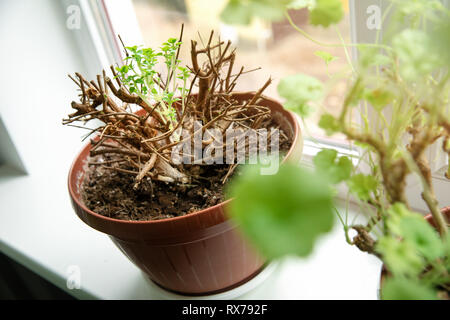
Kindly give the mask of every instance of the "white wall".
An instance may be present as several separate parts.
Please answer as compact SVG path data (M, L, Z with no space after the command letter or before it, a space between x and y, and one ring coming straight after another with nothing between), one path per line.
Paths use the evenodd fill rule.
M82 59L75 43L73 33L81 31L67 29L65 8L59 0L1 0L0 8L0 113L21 156L30 175L45 175L62 167L59 162L63 162L66 167L71 163L66 162L73 157L80 146L81 131L61 126L61 120L70 110L70 101L76 97L75 85L66 75L75 71L85 72Z
M102 246L112 249L113 245L104 235L88 227L73 212L67 190L67 178L69 167L82 145L81 138L85 130L61 126L61 119L71 111L70 102L77 98L76 86L66 75L75 71L86 72L81 54L75 42L75 33L83 30L67 30L66 25L66 11L62 1L56 0L0 0L0 114L27 168L28 175L14 176L0 169L0 251L62 288L66 286L66 272L69 265L81 265L86 248ZM86 264L83 268L83 272L96 268L96 264ZM81 246L80 241L88 241Z

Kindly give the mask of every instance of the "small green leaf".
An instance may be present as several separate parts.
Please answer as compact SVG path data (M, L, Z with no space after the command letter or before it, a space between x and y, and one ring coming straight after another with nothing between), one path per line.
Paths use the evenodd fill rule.
M386 279L381 291L383 300L437 300L437 293L431 288L415 280L398 277L393 277Z
M391 92L382 88L379 88L374 90L368 91L366 92L365 97L370 104L375 108L379 110L381 110L393 100L394 96Z
M327 52L323 51L316 51L314 54L323 60L326 64L328 66L330 62L334 61L335 60L339 58L331 54Z
M137 53L136 52L138 48L138 46L129 46L131 47L127 47L125 48L133 53Z
M323 234L330 231L334 223L334 215L331 188L321 176L292 164L282 164L276 175L260 175L260 166L245 166L241 176L237 176L231 184L228 195L234 198L230 205L229 212L249 239L261 252L266 258L275 258L291 254L306 256L310 254L318 237Z
M319 127L325 130L325 131L327 135L332 135L337 132L341 129L341 125L338 120L330 114L323 114L320 119L319 122Z
M336 184L342 181L346 180L350 177L353 167L351 160L348 157L344 156L337 158L337 151L332 149L324 149L315 156L313 160L316 170L320 173L325 175L329 179L331 183Z
M313 25L320 25L324 27L328 27L329 25L338 23L343 17L344 13L341 0L316 0L316 4L310 13L310 23Z
M377 180L373 176L369 175L360 174L356 174L351 177L347 182L350 192L356 195L361 200L365 201L370 199L372 193L376 191L378 184Z

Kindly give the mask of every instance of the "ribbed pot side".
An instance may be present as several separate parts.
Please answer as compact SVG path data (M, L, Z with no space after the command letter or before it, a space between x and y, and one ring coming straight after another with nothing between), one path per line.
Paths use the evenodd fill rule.
M73 163L69 173L68 185L73 207L79 218L94 229L108 234L121 251L151 279L160 286L169 290L184 294L197 295L215 293L230 289L252 278L261 270L265 262L239 233L235 226L227 217L225 210L230 200L200 211L183 216L155 221L123 221L102 216L88 209L81 201L80 188L84 175L84 167L91 147L89 143L83 149ZM260 104L270 108L274 118L285 132L293 138L293 143L284 161L298 162L301 156L303 145L300 129L294 114L285 110L277 101L264 97ZM250 99L255 93L235 93L233 97L242 101Z

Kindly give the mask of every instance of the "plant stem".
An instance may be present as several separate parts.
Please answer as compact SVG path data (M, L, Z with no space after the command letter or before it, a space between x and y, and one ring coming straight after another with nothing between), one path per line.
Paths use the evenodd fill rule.
M439 232L443 238L447 233L447 225L445 220L439 207L439 205L433 191L423 175L420 169L417 164L412 157L409 152L404 152L404 156L405 162L409 167L411 171L415 171L419 176L423 188L422 197L428 207Z
M431 188L425 188L424 192L422 193L422 197L426 203L431 212L434 221L436 225L439 232L443 238L447 235L447 224L438 205L438 202L434 194L430 189Z

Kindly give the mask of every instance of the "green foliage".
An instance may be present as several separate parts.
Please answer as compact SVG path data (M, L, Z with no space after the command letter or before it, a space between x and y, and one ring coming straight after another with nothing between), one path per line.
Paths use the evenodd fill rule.
M246 25L250 23L252 18L252 13L249 5L244 3L240 0L230 0L227 5L222 12L220 17L222 21L228 24Z
M332 196L331 190L326 182L322 177L307 170L291 164L283 164L276 175L261 175L259 166L246 166L241 175L232 182L228 195L233 198L229 211L233 218L249 238L261 251L263 255L269 258L276 258L285 255L293 254L304 257L310 254L317 238L322 234L330 231L333 225L334 218Z
M428 33L422 30L406 29L394 37L392 43L395 52L400 60L400 72L403 77L408 80L415 80L431 72L442 65L442 61L439 56L438 52L429 50L433 45L432 40Z
M392 59L385 54L380 52L380 49L376 47L371 47L361 44L358 48L358 64L361 71L365 71L370 67L377 66L381 66L388 67L393 63Z
M228 24L246 25L250 23L253 17L257 17L269 21L278 21L283 19L287 9L298 9L307 8L310 12L310 20L311 24L327 27L332 24L338 23L342 18L344 14L341 1L339 0L229 0L221 14L221 20Z
M377 252L381 254L388 269L394 276L401 276L405 275L410 276L417 276L423 269L425 265L424 261L419 254L413 244L407 241L400 241L397 237L389 236L385 236L378 240L376 248Z
M382 294L382 299L387 300L436 300L437 296L436 292L432 288L428 287L417 281L412 280L403 278L388 278L385 283L383 287Z
M413 244L416 249L426 260L430 262L444 255L444 245L434 228L419 215L415 215L413 216L403 218L400 224L400 235L403 239L403 241L407 241Z
M434 228L424 219L422 215L414 213L407 209L405 205L401 203L396 203L388 210L389 218L386 224L390 232L397 237L403 242L408 242L412 244L417 252L429 262L431 262L437 258L445 256L445 247L444 242L440 239L438 234Z
M172 120L171 127L176 120L176 113L173 104L181 99L176 97L176 92L171 91L171 87L175 90L176 86L175 81L181 80L182 86L177 89L183 101L188 92L187 85L187 81L191 73L189 69L179 65L181 61L176 58L176 54L181 44L181 42L174 38L170 38L163 43L159 50L134 46L126 47L128 55L125 59L125 64L120 67L116 67L117 76L131 93L135 93L140 97L150 106L150 101L154 100L162 106L161 110L155 112L160 112L164 118ZM165 89L161 88L162 80L159 75L156 68L161 61L165 65L168 75L172 75L171 79L167 76Z
M342 127L341 124L338 119L336 119L333 115L327 113L322 115L319 121L319 127L325 130L326 134L328 135L332 135L335 133L340 131Z
M365 175L360 173L354 175L346 182L349 187L349 191L357 196L361 200L366 201L370 199L372 194L376 192L378 186L378 182L373 175Z
M221 14L221 20L228 24L246 25L250 23L253 17L257 17L271 21L278 21L284 19L284 13L291 0L275 0L277 1L269 0L230 0L224 9Z
M313 160L316 170L320 173L333 184L336 184L342 181L346 180L350 177L353 167L351 160L347 156L337 157L337 151L332 149L324 149L315 156Z
M328 68L329 63L330 63L335 60L339 58L334 56L328 52L324 51L316 51L314 54L319 57L326 63L326 64Z
M378 89L368 91L366 92L365 97L370 104L375 108L379 110L381 110L389 104L394 98L394 96L390 91L383 88L376 88Z
M284 106L288 109L298 113L302 116L308 116L311 110L311 109L307 102L317 101L323 97L323 85L319 80L310 76L303 74L297 74L285 77L281 80L277 88L279 95L286 99Z
M386 225L389 231L393 234L399 237L401 233L400 226L402 219L406 217L412 216L412 212L402 203L397 202L390 206L390 207L387 211L389 219L386 221Z
M310 23L313 25L319 25L325 27L338 23L343 17L344 13L341 0L316 0L316 3L310 13Z
M386 224L389 233L379 239L376 248L377 252L380 253L388 269L393 274L387 280L382 290L384 299L428 299L437 297L434 287L440 284L450 281L448 274L450 267L449 257L446 247L446 243L440 239L435 229L419 214L409 211L403 203L396 203L389 208ZM414 293L409 291L414 289ZM427 270L426 274L422 273Z
M405 205L401 203L395 203L388 211L389 215L386 224L391 235L380 239L380 244L378 248L385 258L392 260L398 259L398 253L401 251L391 250L394 246L393 242L400 246L405 250L412 249L417 257L421 259L422 263L431 263L440 257L445 257L445 248L444 244L439 237L436 231L420 214L414 213L407 209ZM382 241L389 243L391 247L383 245ZM399 264L391 266L396 270ZM405 274L409 273L405 271L401 271Z

